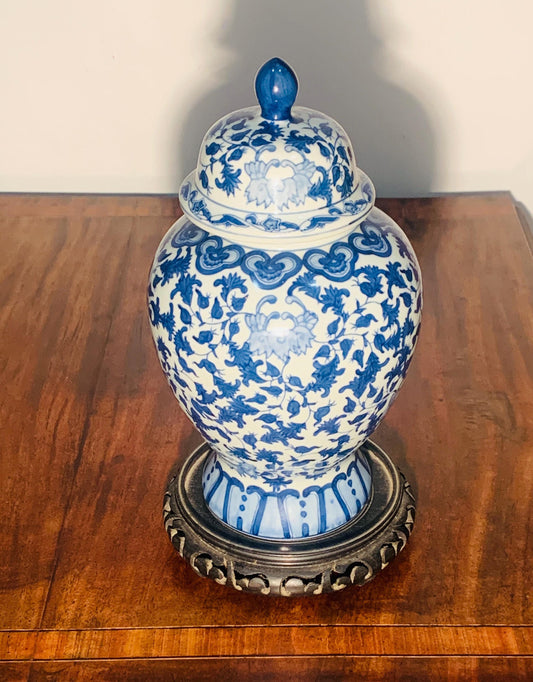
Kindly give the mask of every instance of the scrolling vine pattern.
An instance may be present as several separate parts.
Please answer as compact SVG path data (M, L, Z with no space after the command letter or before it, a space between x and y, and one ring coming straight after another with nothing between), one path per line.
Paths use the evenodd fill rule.
M334 121L315 111L301 107L294 108L294 119L286 121L263 120L257 107L237 111L216 123L207 134L202 145L197 170L184 181L180 191L180 198L185 211L200 222L229 227L254 227L269 231L304 231L362 216L372 208L374 191L371 181L356 167L350 141L343 129Z
M163 241L156 256L149 285L149 308L158 354L173 392L205 438L240 476L251 477L272 495L291 486L295 476L316 480L352 452L376 427L398 390L409 365L418 332L421 304L421 286L417 261L401 230L375 208L366 221L356 227L349 237L323 249L311 249L303 254L249 250L210 234L186 220L180 221ZM298 360L305 355L311 360L304 365ZM312 310L321 310L320 318Z
M280 122L267 120L257 115L257 107L238 111L216 123L207 134L199 169L199 179L204 190L209 193L213 184L228 196L234 195L245 182L244 192L249 202L265 208L294 208L302 205L308 197L325 202L328 206L340 198L345 198L354 190L353 154L349 140L340 126L318 112L301 107L294 107L295 116L292 121ZM268 180L269 169L284 167L291 171L288 177L275 184ZM278 152L277 143L283 145L285 155L294 151L299 160L272 158L265 160L265 152L269 156ZM249 160L243 164L239 163L247 151ZM318 152L312 156L322 162L309 159L313 151Z

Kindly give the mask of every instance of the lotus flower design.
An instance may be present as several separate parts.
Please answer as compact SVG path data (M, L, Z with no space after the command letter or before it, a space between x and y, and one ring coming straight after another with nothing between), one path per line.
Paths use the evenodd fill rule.
M248 201L267 208L273 204L279 211L292 205L299 206L306 202L312 183L312 178L316 170L316 164L304 158L299 164L288 159L280 160L274 159L266 163L256 156L256 160L246 163L244 169L251 179L245 191ZM273 168L288 168L292 170L292 176L284 178L268 176L269 172ZM294 150L289 145L288 151ZM271 149L272 145L264 149Z
M251 352L268 357L275 355L285 362L291 354L298 355L304 354L312 344L314 338L313 329L319 317L313 312L303 309L302 313L297 315L287 312L281 314L275 311L267 315L261 312L262 306L266 303L274 303L278 300L273 296L266 296L259 302L255 315L249 314L245 317L246 323L251 332L248 340L248 344ZM289 297L293 301L300 303L293 297Z

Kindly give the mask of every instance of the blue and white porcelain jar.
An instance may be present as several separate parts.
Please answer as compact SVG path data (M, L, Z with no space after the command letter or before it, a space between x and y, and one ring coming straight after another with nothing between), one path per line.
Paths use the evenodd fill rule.
M151 326L162 367L176 398L212 448L203 473L204 499L214 515L234 529L261 538L297 539L326 533L350 521L364 509L372 489L371 468L359 448L380 422L400 388L414 350L421 316L421 277L416 257L404 233L386 214L374 207L374 189L368 177L357 167L350 140L338 123L317 111L293 105L297 89L296 77L288 65L276 58L262 66L255 80L259 106L239 110L221 119L206 133L196 167L179 189L184 216L170 229L158 248L151 272L148 291Z

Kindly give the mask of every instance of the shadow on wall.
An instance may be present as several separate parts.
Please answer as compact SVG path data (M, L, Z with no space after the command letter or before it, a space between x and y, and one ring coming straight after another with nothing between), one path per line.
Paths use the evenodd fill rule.
M234 0L218 35L206 38L219 42L222 49L234 53L218 87L191 103L190 112L177 139L179 172L178 183L194 168L203 135L214 121L233 110L256 103L253 87L254 76L261 64L272 56L279 56L288 62L298 75L300 87L296 103L322 111L336 119L347 131L352 140L358 165L372 178L379 196L421 196L431 192L435 166L435 142L431 123L421 104L408 92L384 77L380 67L384 51L377 26L370 19L367 0L328 3L323 0Z

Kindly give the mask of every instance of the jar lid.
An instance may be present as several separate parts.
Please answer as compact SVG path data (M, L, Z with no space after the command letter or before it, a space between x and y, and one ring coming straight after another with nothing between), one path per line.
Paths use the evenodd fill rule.
M293 105L298 89L297 78L288 64L278 58L272 58L260 68L254 81L259 106L238 110L222 118L210 128L203 140L196 170L186 177L180 188L180 200L183 210L191 220L209 229L243 239L245 230L247 237L279 237L281 233L293 236L301 232L335 230L360 220L370 211L374 203L375 193L370 179L357 167L351 143L344 129L331 118L315 110Z

